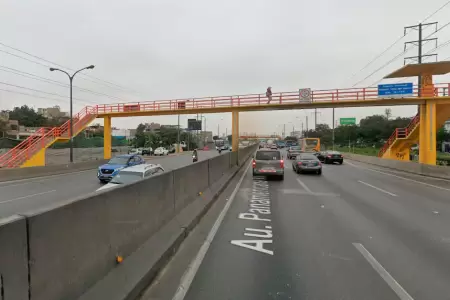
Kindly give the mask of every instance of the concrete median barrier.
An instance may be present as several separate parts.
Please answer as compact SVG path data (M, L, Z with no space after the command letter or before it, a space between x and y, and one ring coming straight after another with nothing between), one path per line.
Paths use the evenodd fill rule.
M155 275L164 265L187 234L194 226L239 169L232 161L232 154L228 153L220 156L134 183L80 197L19 216L0 221L0 283L9 294L11 299L53 300L66 299L127 299ZM130 261L126 266L117 263L117 256L123 257L125 262ZM241 164L243 158L253 151L249 149L239 157ZM105 287L114 297L105 296ZM129 275L133 270L139 270L137 274ZM123 290L117 293L119 287ZM142 256L143 250L146 256Z
M96 193L81 199L76 199L66 204L43 211L28 215L29 241L29 249L30 260L34 262L29 268L32 300L75 299L83 291L107 274L116 264L116 254L126 257L169 220L174 216L173 172L170 172L113 190L100 193Z
M107 160L100 159L102 160L94 160L76 163L60 165L55 165L40 167L17 168L11 169L0 169L0 182L9 181L39 177L55 175L86 170L95 169L99 166L107 162Z
M198 196L200 192L204 192L209 185L208 171L209 165L209 160L205 160L173 171L174 183L175 212L178 213L182 209L186 207L190 202Z
M0 219L0 286L1 294L0 299L28 299L28 255L26 219L20 216L12 216L8 218Z
M226 153L213 158L209 160L209 182L210 186L212 184L222 177L226 171L230 168L230 159L231 155L230 153Z
M435 166L423 164L412 162L401 161L390 159L383 159L378 157L361 155L347 153L343 155L345 158L366 163L387 168L391 169L410 173L439 178L450 179L450 167L444 166Z

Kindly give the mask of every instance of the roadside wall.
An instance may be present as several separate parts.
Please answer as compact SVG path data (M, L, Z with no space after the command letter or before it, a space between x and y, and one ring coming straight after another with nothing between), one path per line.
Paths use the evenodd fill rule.
M423 164L412 162L401 161L390 159L383 159L378 157L361 155L346 153L345 152L344 157L349 159L387 168L406 172L439 178L450 179L450 167L446 166L435 166Z
M0 169L0 182L32 178L45 176L56 175L70 172L74 172L87 170L94 169L108 161L102 159L100 160L95 160L83 162L61 165L56 165L37 167L18 168L10 169Z

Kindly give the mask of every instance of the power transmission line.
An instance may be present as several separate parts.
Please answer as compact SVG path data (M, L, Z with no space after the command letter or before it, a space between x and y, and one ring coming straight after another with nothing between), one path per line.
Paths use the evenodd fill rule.
M414 47L414 44L396 56L381 67L376 70L370 74L365 78L364 79L357 82L354 86L364 81L369 78L373 75L393 62L399 58L404 54L405 54ZM434 39L431 39L427 40L428 38L443 29L450 25L450 22L449 22L437 29L433 32L425 37L423 40L426 40L424 44L422 45L424 45ZM383 80L385 78L381 78L374 83L369 86L372 86L376 84L377 84ZM426 55L431 52L430 51L425 54ZM438 47L442 47L440 46L439 46L435 48L437 49ZM434 23L429 23L432 24Z
M60 81L53 80L45 77L40 76L30 73L26 72L16 69L1 65L0 66L0 71L6 72L14 74L35 80L64 87L69 87L69 85ZM125 100L121 98L103 93L83 88L74 85L73 87L76 89L99 96L104 96L109 98L112 99L123 101L125 102Z
M373 59L361 69L350 77L348 80L352 79L353 78L362 71L364 70L388 51L411 32L411 31L408 33L405 32L403 36L400 37ZM392 62L396 60L400 56L408 51L412 48L408 48L410 49L405 50L400 54L395 57L396 58L390 61L381 68L378 69L374 72L364 79L359 81L353 85L353 87L358 84L364 81L383 68ZM450 0L426 17L422 22L422 23L429 19L448 5L450 4ZM446 24L435 32L433 34L437 32L447 26L449 24Z
M0 46L1 45L5 47L16 51L27 55L32 57L43 61L59 67L67 69L72 71L76 71L74 69L67 67L51 61L39 56L30 53L25 51L5 44L6 43L0 42ZM121 89L130 91L134 91L134 90L127 88L115 83L109 81L103 80L97 77L91 75L85 74L81 74L84 76L92 78L105 83L109 85L114 86Z
M52 93L36 89L26 87L12 84L4 82L0 82L0 84L17 88L31 91L45 94L53 96L59 96L57 97L67 98L67 96L61 95L56 93ZM88 100L76 98L73 98L73 99L92 104L92 102ZM59 100L62 101L64 100Z
M60 102L63 101L60 99L50 98L37 95L30 94L16 91L9 90L0 88L0 91L4 91L5 92L17 94L29 96L35 98L37 98L49 100Z

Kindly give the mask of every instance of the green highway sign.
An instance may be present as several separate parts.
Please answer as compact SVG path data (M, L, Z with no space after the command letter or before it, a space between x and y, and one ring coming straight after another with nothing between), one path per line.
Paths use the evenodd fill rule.
M340 125L355 125L356 123L356 118L340 118Z

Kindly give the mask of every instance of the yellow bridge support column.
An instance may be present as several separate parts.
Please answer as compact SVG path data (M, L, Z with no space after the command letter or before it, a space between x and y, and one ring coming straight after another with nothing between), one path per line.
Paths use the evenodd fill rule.
M437 123L436 119L437 115L437 105L435 101L429 100L426 105L421 105L420 110L420 125L419 150L419 162L425 164L436 165L436 145Z
M110 116L106 116L105 118L104 116L104 159L109 159L111 158L112 142L112 137L111 122L111 118Z
M232 111L232 151L234 152L236 151L237 152L239 148L239 111Z

